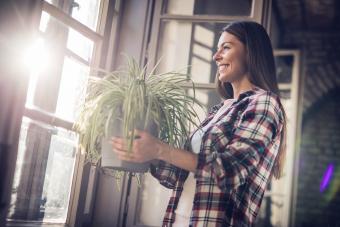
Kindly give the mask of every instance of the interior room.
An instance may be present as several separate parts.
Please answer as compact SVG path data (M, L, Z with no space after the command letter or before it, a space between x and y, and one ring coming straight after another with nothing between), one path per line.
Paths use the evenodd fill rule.
M86 158L85 151L79 144L80 139L74 125L79 115L79 109L87 98L90 77L103 77L98 70L117 71L126 61L126 56L130 56L149 73L156 66L156 73L182 69L195 84L195 97L202 102L203 108L197 108L198 120L203 120L208 111L222 100L216 90L215 79L218 68L213 58L222 28L235 21L254 21L262 25L269 35L274 53L277 79L281 100L287 115L287 139L285 163L282 177L278 180L272 179L267 186L254 227L285 227L340 226L340 12L340 1L330 0L158 0L9 0L0 2L0 215L0 226L107 227L151 227L162 226L162 221L172 191L162 186L148 171L144 173L119 172L101 166L100 162L92 163ZM190 95L194 94L190 83L184 83L180 85Z

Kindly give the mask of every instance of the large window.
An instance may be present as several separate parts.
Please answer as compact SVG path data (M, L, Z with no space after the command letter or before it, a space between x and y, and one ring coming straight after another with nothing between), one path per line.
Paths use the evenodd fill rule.
M36 40L32 40L32 45L22 52L30 79L23 121L21 127L20 140L11 200L11 205L8 217L8 223L33 222L52 223L64 225L69 223L70 208L74 202L69 198L73 197L75 177L82 169L82 165L76 168L81 156L77 150L77 136L72 129L73 122L77 116L77 111L84 99L88 79L91 73L91 67L98 67L104 38L103 36L109 0L98 0L68 1L50 0L41 2L40 24L37 33Z

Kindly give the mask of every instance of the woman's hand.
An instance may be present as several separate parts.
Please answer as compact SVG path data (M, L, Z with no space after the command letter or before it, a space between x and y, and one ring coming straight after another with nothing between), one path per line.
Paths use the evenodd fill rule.
M198 156L194 153L172 147L156 138L144 131L135 130L134 136L137 138L133 140L132 151L128 153L126 141L122 138L113 137L112 140L113 150L117 155L119 159L126 161L141 163L156 159L162 160L169 163L192 172L196 171L198 160Z
M148 133L144 131L135 130L134 134L135 138L133 144L131 152L128 152L127 148L127 144L123 138L113 137L112 139L113 151L117 154L118 158L122 160L141 163L144 162L159 158L159 156L164 150L169 149L169 146Z

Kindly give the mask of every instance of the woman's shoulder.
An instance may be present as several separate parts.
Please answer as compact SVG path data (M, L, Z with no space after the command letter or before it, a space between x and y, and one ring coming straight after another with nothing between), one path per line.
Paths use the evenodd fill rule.
M282 119L283 111L282 109L283 107L281 103L279 95L276 94L270 91L265 90L261 88L256 87L253 93L247 97L248 99L248 105L247 109L256 112L260 112L264 114L274 115L280 119Z
M279 95L275 94L274 92L268 91L258 87L257 87L253 89L253 93L247 97L249 97L249 104L259 105L260 104L264 104L268 105L279 106L280 100L280 99Z

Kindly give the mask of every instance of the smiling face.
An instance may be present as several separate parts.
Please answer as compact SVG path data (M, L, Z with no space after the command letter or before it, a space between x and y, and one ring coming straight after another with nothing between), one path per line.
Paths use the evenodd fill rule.
M247 78L248 70L246 58L246 49L243 43L239 41L237 37L227 32L223 32L220 37L217 50L213 57L218 67L219 79L222 82L228 82L232 83L237 81L241 81L246 78Z

